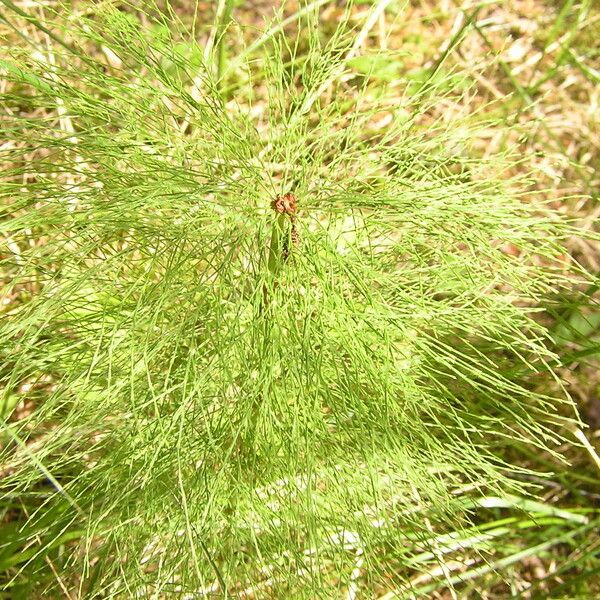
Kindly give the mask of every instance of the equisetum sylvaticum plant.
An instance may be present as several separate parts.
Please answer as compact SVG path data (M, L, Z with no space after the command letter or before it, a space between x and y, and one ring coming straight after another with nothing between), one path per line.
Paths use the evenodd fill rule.
M372 57L368 35L389 1L376 2L356 20L348 7L330 32L319 26L320 1L280 15L261 32L241 31L230 23L232 2L220 2L212 29L180 22L169 7L97 1L35 11L3 0L3 27L13 41L2 50L1 221L2 247L0 497L18 525L0 552L7 587L29 581L40 598L73 588L75 597L202 597L348 598L392 588L402 597L408 575L442 562L450 549L443 536L475 525L480 498L535 493L507 458L522 445L551 451L576 415L551 368L555 360L536 312L544 298L570 281L561 244L573 231L533 194L526 178L512 178L510 151L483 156L474 143L483 120L454 111L448 120L442 106L471 93L469 77L443 70L443 59L417 77L374 87L361 59Z

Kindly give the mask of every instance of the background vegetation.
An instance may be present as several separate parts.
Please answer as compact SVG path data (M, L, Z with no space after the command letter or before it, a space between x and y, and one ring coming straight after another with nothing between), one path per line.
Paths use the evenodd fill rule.
M591 1L481 3L369 1L300 3L220 2L14 2L2 0L2 158L0 275L3 279L0 420L0 586L7 598L57 597L594 598L600 594L598 332L596 223L599 185L600 13ZM291 215L276 215L270 201L289 190L298 195L297 244L291 238Z

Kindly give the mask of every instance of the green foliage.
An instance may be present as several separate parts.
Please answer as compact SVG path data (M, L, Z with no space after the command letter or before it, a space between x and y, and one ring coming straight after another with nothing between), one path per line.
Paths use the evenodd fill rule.
M20 514L0 549L5 588L49 595L63 580L38 574L56 560L84 597L163 597L173 594L235 596L253 588L259 597L338 597L344 590L404 587L410 573L440 561L451 533L468 538L478 526L478 511L463 497L471 485L486 497L511 499L528 489L502 452L520 443L547 449L559 439L549 426L569 422L569 398L538 393L531 376L552 375L547 331L532 318L539 300L569 281L558 258L571 229L543 206L519 197L519 183L506 175L511 158L472 159L472 122L433 120L432 107L446 94L462 90L437 68L395 106L369 88L370 74L381 76L378 59L366 67L350 56L355 38L345 19L329 41L318 36L316 11L306 11L297 24L309 43L303 55L281 29L236 68L248 86L229 97L224 87L223 22L216 24L220 41L208 55L160 21L148 28L105 2L91 16L71 18L63 43L48 49L18 45L0 65L10 83L2 101L14 107L23 88L34 110L5 112L0 232L10 242L0 264L6 280L1 328L2 386L1 498L17 505ZM298 197L298 245L281 242L291 232L291 218L273 213L272 199L289 191ZM588 526L586 516L546 515L561 542ZM357 90L338 81L346 68L360 70L367 81ZM34 408L18 420L7 420L15 398L34 401Z

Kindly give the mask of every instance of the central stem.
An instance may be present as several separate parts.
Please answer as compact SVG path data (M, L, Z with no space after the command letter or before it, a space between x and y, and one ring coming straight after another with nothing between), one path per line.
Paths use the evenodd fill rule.
M273 223L267 266L269 274L273 277L275 277L281 268L283 256L283 251L285 231L286 217L285 213L277 214L277 215Z
M295 218L297 207L297 200L294 194L288 193L282 196L278 196L270 205L276 213L276 217L273 223L267 263L267 278L264 284L263 291L263 300L261 313L268 306L268 298L269 286L274 287L277 276L283 263L286 259L290 248L290 233L286 226L286 220L290 219L292 223L292 231L294 228Z

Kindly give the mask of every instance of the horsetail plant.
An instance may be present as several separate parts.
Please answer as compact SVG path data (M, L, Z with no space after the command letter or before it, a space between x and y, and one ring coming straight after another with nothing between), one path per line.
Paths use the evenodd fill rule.
M89 2L80 11L44 8L43 18L4 1L4 29L18 41L4 53L1 209L2 273L0 492L5 513L19 524L0 545L4 589L39 597L73 591L72 597L202 597L347 598L391 588L409 598L409 575L419 571L417 556L443 565L453 531L473 531L477 497L509 498L531 491L505 457L520 443L551 450L562 427L576 417L566 393L541 394L535 380L553 376L546 331L534 314L547 294L568 282L560 244L572 232L550 209L525 192L527 182L510 177L511 155L479 156L471 144L481 123L468 116L447 121L436 107L444 98L469 93L467 78L430 72L423 82L397 81L393 96L370 85L370 74L353 70L375 18L391 3L379 1L356 27L347 8L336 30L325 35L318 25L321 2L305 5L282 25L283 11L245 53L225 52L233 2L221 3L208 48L169 11L146 3ZM16 37L25 22L36 35ZM441 579L451 587L456 578L442 569Z

